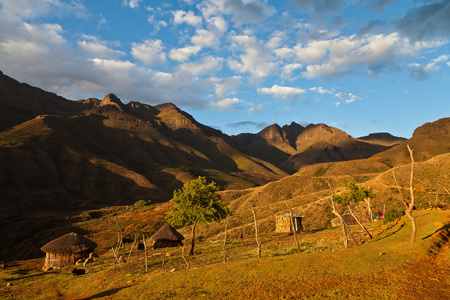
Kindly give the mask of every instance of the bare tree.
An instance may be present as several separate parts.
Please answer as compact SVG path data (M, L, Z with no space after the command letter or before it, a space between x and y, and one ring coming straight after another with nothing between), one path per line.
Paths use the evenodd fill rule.
M135 234L134 242L133 243L130 249L130 253L129 251L127 262L130 262L131 255L135 244L136 244L138 236L138 234Z
M329 201L332 209L332 213L336 215L339 218L341 226L343 243L345 248L348 248L348 239L347 230L348 230L351 237L356 246L360 246L359 245L350 229L346 223L343 217L337 210L335 206L335 202L334 200L335 196L330 184L328 183L327 183L330 189L332 197Z
M445 191L450 195L450 192L446 189L448 188L444 187Z
M412 215L412 211L414 207L415 198L414 200L413 182L414 164L413 152L410 148L408 144L407 146L411 160L411 167L410 188L410 196L411 200L405 212L409 219L411 223L411 233L410 242L415 242L416 230L416 224L414 216Z
M143 243L144 247L145 263L145 272L148 272L148 263L147 248L145 237L143 234Z
M393 169L391 169L393 176L395 182L400 195L401 201L405 206L406 210L408 207L406 203L403 199L403 196L399 186L394 172Z
M185 246L183 243L183 246L179 246L182 248L182 257L187 267L188 270L190 267L188 262L185 256Z
M354 218L362 229L367 233L370 239L373 239L372 235L370 233L365 226L361 223L353 212L350 207L350 205L347 205L348 208L350 213Z
M338 217L340 221L342 233L342 237L343 243L345 248L348 248L348 238L345 227L345 223L343 218L342 216L336 209L334 201L334 193L329 183L327 183L330 189L332 197L331 198L329 202L332 209L332 213Z
M294 235L294 240L295 240L298 251L299 254L301 251L299 243L297 238L296 227L294 224L293 211L291 207L288 203L287 200L284 200L285 203L288 209L289 209L290 215L291 228L292 228Z
M254 217L255 231L255 235L256 241L258 248L258 259L262 258L261 257L261 243L258 238L258 232L256 216L255 211L252 211Z
M229 218L226 219L225 232L224 241L222 246L223 260L224 263L227 262L227 253L225 248L227 240L227 230L229 219Z

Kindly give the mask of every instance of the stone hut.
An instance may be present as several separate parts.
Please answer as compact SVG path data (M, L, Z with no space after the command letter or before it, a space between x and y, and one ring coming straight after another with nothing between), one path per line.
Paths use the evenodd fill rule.
M276 228L275 232L278 233L289 233L293 232L291 224L290 215L290 213L282 213L276 215ZM293 215L293 221L296 233L297 232L303 231L302 222L302 217L297 215Z
M172 247L182 246L183 245L182 240L184 240L184 236L182 235L171 226L168 224L166 224L162 227L155 233L149 238L154 241L153 248L154 249Z
M41 246L41 251L45 252L46 254L45 262L44 267L60 267L75 264L76 261L83 258L88 258L90 253L93 252L97 245L96 243L85 237L72 232L55 239L49 242L42 247Z

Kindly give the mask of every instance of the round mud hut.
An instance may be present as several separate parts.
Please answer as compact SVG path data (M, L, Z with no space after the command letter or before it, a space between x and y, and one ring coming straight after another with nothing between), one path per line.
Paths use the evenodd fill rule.
M85 237L72 232L55 239L49 242L42 247L41 246L41 251L45 252L46 254L45 262L44 267L60 267L75 264L76 261L83 258L88 258L90 253L93 252L97 245L96 243Z
M166 224L162 227L155 233L149 238L154 241L153 248L153 249L173 247L181 246L183 245L182 240L184 240L184 236L181 234L168 224Z

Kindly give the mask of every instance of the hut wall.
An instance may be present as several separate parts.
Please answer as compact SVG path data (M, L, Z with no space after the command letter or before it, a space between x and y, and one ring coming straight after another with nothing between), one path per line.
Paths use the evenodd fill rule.
M69 265L74 265L77 260L84 258L89 258L89 253L93 251L92 250L88 250L83 252L71 254L65 253L46 253L45 263L44 264L44 268L49 267L61 267Z
M159 239L155 241L153 245L153 249L163 248L174 247L182 246L183 245L182 241L178 241L162 239Z
M290 216L282 215L276 215L276 228L275 232L278 233L289 233L293 232L290 219ZM293 217L294 225L296 228L296 232L303 231L302 222L302 218L300 217Z

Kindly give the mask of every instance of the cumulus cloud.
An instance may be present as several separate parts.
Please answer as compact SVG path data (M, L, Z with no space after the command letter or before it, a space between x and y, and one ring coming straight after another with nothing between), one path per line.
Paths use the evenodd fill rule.
M450 60L450 55L442 55L437 58L432 60L432 61L425 65L423 65L416 63L411 63L409 64L410 70L410 77L415 80L424 81L430 78L431 73L436 72L440 69L440 64L445 64L449 65L448 60Z
M280 97L284 99L289 98L294 98L302 95L306 92L304 91L306 90L297 88L282 86L276 85L274 85L270 88L266 88L266 87L262 88L258 88L257 92L264 94L271 94L275 96L276 97Z
M227 98L218 101L212 102L210 102L210 107L217 110L229 110L235 107L233 106L241 102L238 98Z
M341 101L345 101L347 103L351 103L362 99L360 96L353 93L342 91L335 93L334 98L335 98ZM339 105L340 103L341 102L337 102L336 105Z
M220 70L221 68L222 63L223 59L219 57L218 58L213 56L205 56L207 57L203 57L200 61L194 62L185 63L180 66L180 70L195 75L202 75L212 73Z
M325 89L322 87L313 87L309 89L310 91L315 92L322 95L328 94L332 94L334 92L331 90Z
M148 16L147 20L149 24L151 24L154 29L151 33L151 35L155 35L163 28L168 26L167 22L163 20L158 19L155 14L152 14ZM153 8L149 7L147 9L152 12L153 12Z
M310 63L303 74L304 78L325 78L342 74L346 74L359 71L358 70L366 67L372 73L376 73L401 59L416 56L421 50L437 46L435 43L425 42L420 42L412 43L409 39L402 37L397 33L393 33L386 35L382 34L376 35L368 35L361 37L354 35L346 37L342 36L331 40L323 41L312 41L306 45L296 46L294 48L297 58L301 62Z
M215 99L218 100L223 99L227 97L231 94L234 94L236 89L241 85L241 78L238 76L235 76L226 78L221 78L213 77L208 79L209 82L213 83L215 91Z
M231 16L232 21L239 27L247 23L254 23L265 20L276 12L275 8L267 4L267 1L255 0L215 0L211 1L205 1L199 6L204 17L208 18L214 15L223 14Z
M190 56L195 55L201 50L201 46L187 46L185 47L171 50L169 56L172 60L181 61L186 61Z
M86 40L78 41L78 50L86 56L93 58L106 58L115 59L126 54L122 51L112 49L107 46L107 42L96 40L98 39L94 39L86 42Z
M196 26L202 23L202 18L198 16L197 16L191 11L186 12L181 10L176 10L178 11L173 11L172 14L174 18L174 23L176 24L180 24L185 23L194 26Z
M191 37L191 42L195 45L203 47L211 47L215 46L218 47L219 45L219 41L218 37L214 32L203 29L199 29L195 32L197 33L195 36Z
M33 20L41 16L46 16L52 14L62 16L75 15L76 17L85 19L91 16L91 15L81 3L77 1L72 1L67 3L59 0L42 0L40 1L30 0L10 1L0 0L1 7L0 14L0 20L11 22L26 20Z
M136 43L132 43L132 48L131 55L142 62L146 65L150 65L154 63L162 63L166 61L165 47L163 45L161 40L157 39L156 40L150 39L141 44Z
M261 112L264 107L270 104L266 102L264 103L257 103L259 104L251 103L247 103L248 108L247 109L248 113L253 114Z
M139 6L142 1L143 0L124 0L123 3L124 6L127 6L131 8L135 8L139 7Z
M295 79L296 77L297 76L293 76L294 71L303 68L303 65L298 63L291 63L293 64L288 64L283 66L282 68L283 70L281 74L281 77L287 79Z
M265 77L266 77L275 72L277 65L274 57L269 50L268 52L262 43L258 42L255 37L246 35L231 36L231 41L236 48L244 53L239 56L240 61L231 58L228 62L229 67L233 70L242 73L250 73L250 79L254 81L258 81Z

